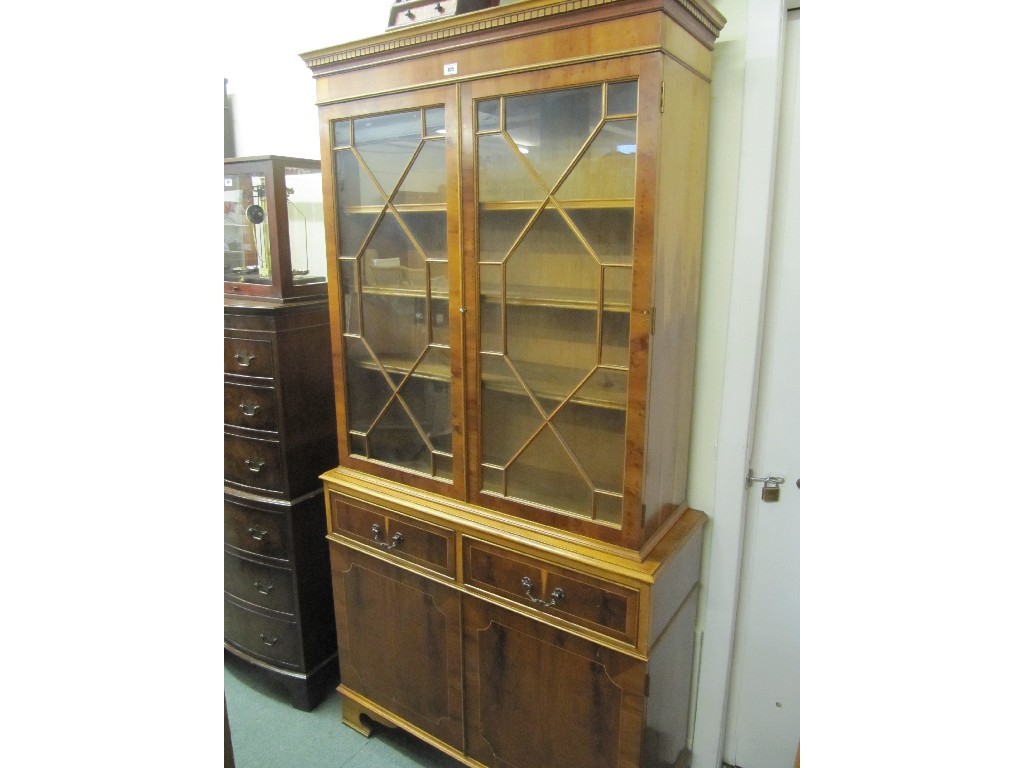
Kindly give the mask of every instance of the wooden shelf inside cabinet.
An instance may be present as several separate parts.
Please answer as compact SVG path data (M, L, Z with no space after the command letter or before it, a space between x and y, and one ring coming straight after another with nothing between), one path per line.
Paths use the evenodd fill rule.
M484 289L480 292L481 298L486 302L502 303L508 306L530 306L542 308L593 311L600 310L619 313L631 311L628 291L605 290L604 300L600 305L593 299L594 291L536 285L507 285L504 294L492 290Z

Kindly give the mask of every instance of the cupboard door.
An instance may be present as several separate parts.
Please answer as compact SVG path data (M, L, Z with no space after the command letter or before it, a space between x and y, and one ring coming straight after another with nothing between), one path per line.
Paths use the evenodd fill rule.
M618 768L639 765L644 713L645 663L468 596L464 598L466 675L466 754L493 768Z
M619 62L599 70L568 69L474 83L462 118L472 125L471 162L474 167L471 239L467 239L467 290L475 294L478 312L468 343L478 399L479 441L472 459L474 501L550 524L572 528L614 541L636 516L642 456L642 406L645 393L646 343L632 326L635 313L645 311L647 290L636 296L636 286L649 282L650 212L642 193L637 147L650 136L641 134L641 74L636 65Z
M458 282L458 244L457 203L457 160L453 109L445 102L452 97L437 91L399 99L378 99L341 108L329 122L336 229L337 282L331 298L341 337L335 339L340 401L344 401L340 440L342 463L374 472L451 495L456 480L457 458L461 449L453 444L453 365L461 350L449 327L453 304L461 306L461 291L450 287Z
M461 609L458 591L331 542L330 551L342 686L363 696L402 719L454 747L462 749L462 664L460 627Z

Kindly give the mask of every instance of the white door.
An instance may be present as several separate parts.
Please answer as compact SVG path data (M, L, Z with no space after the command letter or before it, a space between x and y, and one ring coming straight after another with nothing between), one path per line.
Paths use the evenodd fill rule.
M799 444L799 9L788 12L773 215L762 352L751 466L756 475L785 477L777 502L761 501L761 483L754 483L749 490L735 643L731 676L724 756L725 762L743 768L793 768L799 737Z

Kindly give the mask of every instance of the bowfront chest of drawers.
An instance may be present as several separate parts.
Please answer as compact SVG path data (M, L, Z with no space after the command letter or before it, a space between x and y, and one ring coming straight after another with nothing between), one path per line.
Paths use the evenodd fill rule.
M337 463L326 302L321 299L290 304L225 301L224 412L225 436L224 475L224 620L226 649L285 684L294 707L311 710L337 682L337 656L322 496L318 474Z
M344 722L367 734L370 721L403 727L469 766L496 768L684 768L689 764L688 731L704 516L686 501L711 75L711 52L724 20L707 0L524 0L421 24L302 55L315 77L319 113L339 466L323 474Z

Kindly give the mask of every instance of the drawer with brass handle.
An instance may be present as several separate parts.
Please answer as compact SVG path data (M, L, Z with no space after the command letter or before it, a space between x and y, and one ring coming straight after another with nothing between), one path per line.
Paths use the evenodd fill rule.
M230 595L263 608L285 613L295 614L295 605L292 572L288 569L260 563L229 553L224 554L224 590Z
M389 510L354 501L332 492L330 496L330 533L370 546L397 558L454 578L455 574L455 531Z
M224 540L226 545L251 553L284 561L288 558L289 545L287 521L282 513L270 512L253 506L249 506L225 499L224 506Z
M282 618L278 618L241 606L226 595L224 619L225 641L229 642L249 654L290 666L299 666L299 648L297 628L295 623Z
M639 600L639 591L600 578L464 536L462 546L464 583L498 597L527 606L540 612L634 645L637 641Z
M271 342L267 340L241 338L225 336L224 343L224 373L235 374L265 378L272 378L274 374L274 368Z
M274 431L278 429L278 420L274 387L255 386L233 383L224 383L224 421L226 425L265 431Z
M275 441L258 439L226 434L224 438L225 451L224 460L224 482L264 491L275 491L282 492L284 488L284 475L280 444Z

